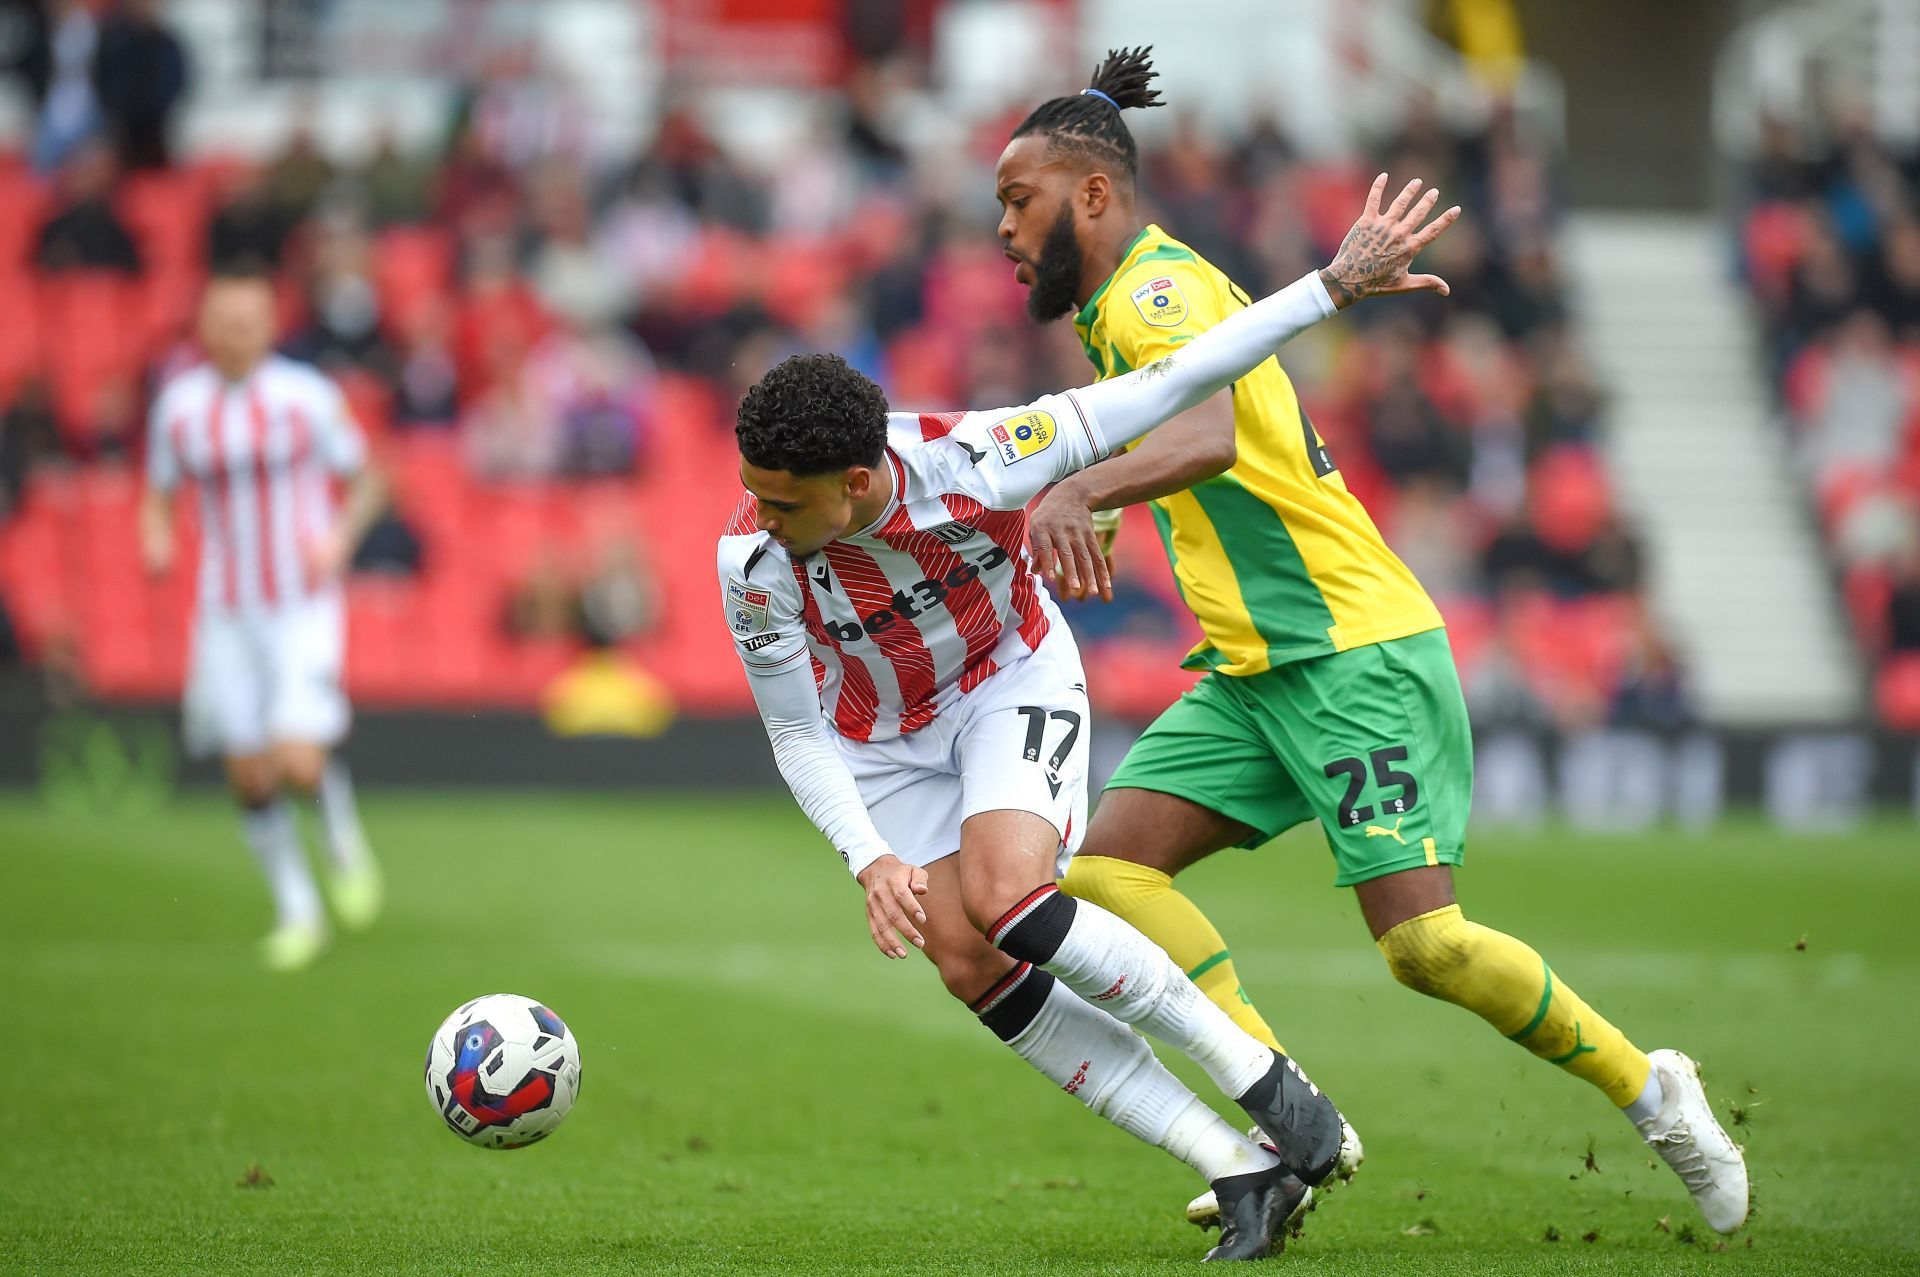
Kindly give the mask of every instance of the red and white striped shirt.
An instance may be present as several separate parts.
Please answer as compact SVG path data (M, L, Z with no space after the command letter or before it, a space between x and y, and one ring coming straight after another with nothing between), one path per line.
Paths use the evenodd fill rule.
M211 364L198 365L169 380L157 396L150 417L147 465L148 484L160 492L172 491L184 477L194 479L199 490L202 535L198 598L202 608L261 610L296 605L319 592L307 573L305 545L331 531L337 513L329 477L354 473L365 461L365 443L338 388L314 367L275 355L267 357L244 381L229 384Z
M744 497L719 545L718 567L728 624L748 674L773 674L809 659L824 715L840 735L856 741L881 741L918 730L995 671L1032 653L1057 628L1062 642L1072 639L1033 567L1027 543L1026 506L1046 485L1105 456L1106 447L1081 403L1069 392L1025 407L988 412L890 415L886 460L894 479L894 496L878 520L799 561L757 527L755 501Z

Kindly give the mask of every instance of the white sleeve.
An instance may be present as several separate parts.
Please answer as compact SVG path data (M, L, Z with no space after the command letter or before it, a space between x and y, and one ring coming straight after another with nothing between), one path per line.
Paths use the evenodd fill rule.
M1051 483L1103 459L1108 452L1087 412L1071 393L1048 395L1026 406L969 413L946 439L964 449L971 464L956 480L955 489L996 510L1020 510Z
M823 717L810 667L806 662L794 662L777 671L756 673L749 667L749 684L770 740L777 765L799 806L839 853L856 876L877 858L893 852L878 832Z
M1249 373L1291 339L1337 311L1316 270L1276 293L1228 316L1170 354L1128 374L1067 393L1075 401L1093 418L1094 433L1105 451L1121 448Z
M762 568L756 581L753 570L756 554L746 538L728 537L720 543L718 567L727 624L781 772L801 809L841 855L854 875L891 850L875 828L825 720L809 662L796 587Z
M972 413L947 437L966 450L972 464L954 486L992 509L1022 509L1048 485L1097 462L1248 374L1294 337L1337 311L1316 271L1272 295L1229 316L1167 356L1121 377L1043 398L1025 407Z

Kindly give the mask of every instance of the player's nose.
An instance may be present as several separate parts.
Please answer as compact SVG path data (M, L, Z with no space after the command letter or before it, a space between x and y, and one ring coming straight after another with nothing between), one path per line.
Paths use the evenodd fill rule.
M1003 214L997 228L997 232L1003 243L1010 247L1012 237L1014 233L1013 214L1013 209L1010 206L1003 208Z

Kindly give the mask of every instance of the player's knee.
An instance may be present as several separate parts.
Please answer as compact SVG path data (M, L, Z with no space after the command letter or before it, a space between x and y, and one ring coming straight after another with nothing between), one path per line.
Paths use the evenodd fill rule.
M274 770L269 759L264 756L231 757L227 762L226 773L229 791L240 806L250 809L257 809L265 806L274 799L276 787Z
M1457 906L1451 906L1405 921L1388 930L1377 943L1394 978L1404 986L1426 995L1445 999L1460 986L1461 979L1473 961L1472 930Z
M991 949L977 952L935 954L934 960L943 985L954 998L970 1006L1007 973L1013 964L1003 955Z
M985 934L1011 909L1042 884L1031 881L1024 872L1017 875L986 872L975 872L971 874L963 873L961 893L963 910L976 931Z
M258 810L267 806L274 800L275 790L270 775L263 774L256 776L229 778L229 789L236 803L247 810Z
M305 749L287 749L280 752L277 759L277 769L280 780L286 786L308 796L318 791L324 766L324 757L316 751Z

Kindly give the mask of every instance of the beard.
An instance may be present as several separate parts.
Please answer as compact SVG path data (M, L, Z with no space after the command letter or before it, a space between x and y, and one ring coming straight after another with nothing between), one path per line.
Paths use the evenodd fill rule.
M1029 290L1026 306L1030 318L1037 323L1050 323L1074 311L1081 267L1081 254L1077 239L1071 205L1063 204L1036 257L1030 260L1034 281Z

